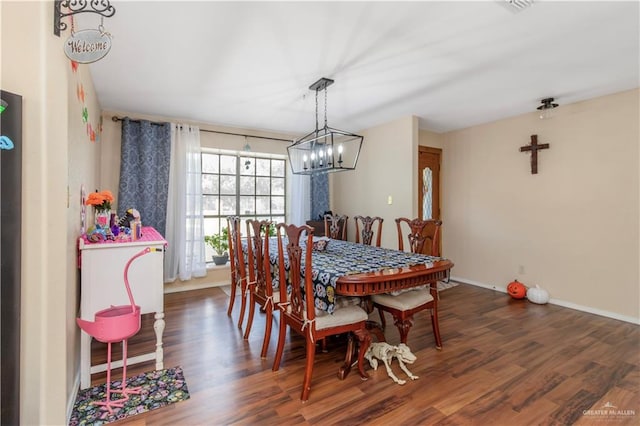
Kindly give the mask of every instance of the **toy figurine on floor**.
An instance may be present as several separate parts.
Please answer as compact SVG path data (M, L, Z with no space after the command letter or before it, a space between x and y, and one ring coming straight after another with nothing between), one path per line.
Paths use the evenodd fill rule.
M411 364L416 361L416 356L412 353L407 345L402 343L397 346L393 346L385 342L377 342L371 344L365 353L364 357L368 360L373 369L377 370L378 362L378 358L383 362L390 378L399 385L404 385L407 380L398 379L391 369L390 365L394 357L397 358L401 369L406 373L411 380L417 380L419 377L411 373L406 366L405 363Z

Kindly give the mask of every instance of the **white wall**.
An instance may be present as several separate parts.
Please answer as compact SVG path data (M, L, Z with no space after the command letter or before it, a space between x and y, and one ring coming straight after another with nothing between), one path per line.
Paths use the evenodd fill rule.
M534 112L510 119L445 134L442 174L443 255L454 261L453 276L483 285L503 288L515 278L529 286L538 285L548 290L559 303L619 317L629 321L640 322L639 247L639 90L635 90L556 108L553 119L541 121ZM529 144L531 134L538 134L538 143L550 143L550 149L539 151L537 176L530 173L530 155L519 152L519 147ZM518 273L522 265L524 274Z

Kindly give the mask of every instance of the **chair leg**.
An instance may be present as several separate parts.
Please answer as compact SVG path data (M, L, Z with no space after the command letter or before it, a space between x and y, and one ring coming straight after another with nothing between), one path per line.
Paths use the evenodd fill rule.
M394 317L394 322L399 331L401 343L407 344L407 339L409 331L412 325L412 317L406 318Z
M385 319L384 312L381 308L378 308L378 310L380 318L381 329L384 330L386 327L386 323Z
M286 324L284 320L284 314L280 310L280 320L278 342L276 352L272 369L273 372L278 371L280 364L283 352L284 344L286 337Z
M265 333L263 340L263 344L261 352L261 358L265 359L267 353L271 335L273 322L273 314L272 305L268 305L265 310L266 314Z
M234 305L236 294L237 283L232 278L231 287L231 292L228 309L227 314L229 316L231 316L232 310Z
M301 396L301 399L303 402L308 400L311 386L311 382L313 370L315 355L315 344L311 341L311 337L307 334L306 343L306 364Z
M364 365L364 356L371 343L372 338L370 331L366 330L357 330L353 333L357 336L359 341L358 348L358 369L362 380L367 380L370 376L365 372Z
M247 289L246 280L244 280L242 285L240 286L241 294L241 305L239 319L238 324L238 328L242 329L242 324L244 320L244 316L246 308L247 302Z
M442 348L442 342L439 329L439 323L438 319L437 308L432 308L431 311L431 317L432 327L436 344L436 349L441 350Z
M344 364L339 368L337 375L340 380L344 380L349 373L351 368L354 350L354 341L352 333L348 333L348 341Z
M249 308L247 324L243 338L246 340L248 340L250 333L254 316L255 310L255 298L254 289L251 285L249 292L250 293L249 300Z

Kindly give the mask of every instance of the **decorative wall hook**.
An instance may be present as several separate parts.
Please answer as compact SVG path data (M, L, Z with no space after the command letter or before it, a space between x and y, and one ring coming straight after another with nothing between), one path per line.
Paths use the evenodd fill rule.
M62 22L62 18L80 13L90 12L98 14L104 17L112 17L116 11L114 7L110 4L109 0L54 0L54 16L53 31L56 36L60 36L60 31L67 29L67 24ZM70 12L62 12L63 7L68 9Z

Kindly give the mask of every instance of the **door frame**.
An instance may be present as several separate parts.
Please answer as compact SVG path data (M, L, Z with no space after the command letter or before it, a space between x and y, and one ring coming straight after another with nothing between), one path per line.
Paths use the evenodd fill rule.
M435 155L437 158L438 168L436 172L438 176L434 176L434 183L437 183L437 188L434 187L434 199L438 202L434 204L438 207L433 209L433 219L441 220L441 204L442 200L441 185L442 149L426 146L418 145L418 174L417 178L418 182L417 189L418 195L418 218L422 219L423 211L423 192L422 169L420 165L420 154L425 153ZM442 254L442 227L440 233L438 253Z

